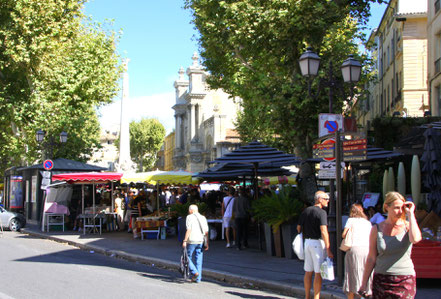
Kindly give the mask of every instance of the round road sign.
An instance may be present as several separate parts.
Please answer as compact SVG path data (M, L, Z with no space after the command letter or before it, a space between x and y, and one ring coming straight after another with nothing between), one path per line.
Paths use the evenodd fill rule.
M325 144L334 145L335 148L335 139L333 138L328 138L330 139L326 139L325 142L324 140L322 144ZM331 157L327 158L322 158L326 161L335 161L336 158L334 157Z
M54 164L52 160L48 159L43 162L43 166L45 170L51 170L53 168Z

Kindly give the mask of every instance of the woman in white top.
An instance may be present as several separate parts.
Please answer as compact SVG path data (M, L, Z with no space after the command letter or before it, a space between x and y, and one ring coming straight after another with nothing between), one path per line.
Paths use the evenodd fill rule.
M226 231L225 234L227 242L226 248L230 248L231 247L230 238L230 227L233 231L233 240L232 244L234 247L235 243L234 241L236 238L236 233L234 225L233 209L234 203L235 190L233 187L229 188L228 196L227 196L223 198L222 207L223 223L223 227Z
M352 232L352 247L347 252L345 258L345 275L344 279L343 290L347 295L348 298L352 299L359 289L360 288L363 275L364 267L369 251L369 237L372 226L363 211L363 207L358 204L352 204L348 221L347 221L342 235L343 239L351 228ZM368 286L368 295L371 294L371 276Z

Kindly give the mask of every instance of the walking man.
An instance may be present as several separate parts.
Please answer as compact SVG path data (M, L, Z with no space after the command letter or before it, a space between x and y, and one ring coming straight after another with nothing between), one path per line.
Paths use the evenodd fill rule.
M192 281L198 283L201 281L202 273L203 255L202 248L205 235L206 239L206 246L205 250L208 250L208 224L206 218L198 212L198 206L193 204L189 206L189 214L186 219L186 228L187 230L183 242L182 246L187 249L187 253L189 258L189 264L190 274L192 277ZM194 255L194 261L193 258L193 253Z
M248 226L250 205L248 197L247 197L244 189L240 189L238 197L235 197L233 205L233 212L235 216L234 221L235 221L236 235L236 245L238 250L242 250L244 248L248 248Z
M328 206L329 201L329 197L324 191L316 191L314 198L314 205L305 209L299 219L299 223L297 227L298 233L303 232L305 258L304 263L304 268L305 272L304 279L305 298L309 299L313 273L315 273L313 286L314 294L314 299L319 299L322 285L322 278L320 272L320 267L326 256L333 258L333 255L330 248L329 236L327 226L327 215L323 208Z

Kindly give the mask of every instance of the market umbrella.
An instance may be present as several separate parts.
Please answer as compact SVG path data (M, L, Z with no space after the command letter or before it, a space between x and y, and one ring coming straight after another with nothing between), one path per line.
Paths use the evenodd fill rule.
M441 216L441 152L440 135L436 129L429 127L424 133L425 141L423 154L421 158L421 161L423 165L422 169L423 179L423 185L430 190L427 196L427 201L429 210L433 210L438 216Z
M248 164L253 166L253 170L252 177L254 181L254 197L257 198L257 179L259 167L279 167L300 164L301 160L297 157L283 152L271 147L257 141L254 141L246 145L242 146L235 150L219 158L215 159L212 163L229 163Z
M183 185L198 184L200 180L198 177L193 177L194 173L181 170L175 171L163 171L157 170L155 171L145 172L141 173L124 175L121 179L121 183L136 183L143 182L151 184L156 185L158 190L157 195L157 210L159 215L159 184Z
M227 181L243 179L243 178L248 177L252 178L254 175L254 169L253 165L249 164L233 163L219 163L214 166L196 174L195 176L199 177L204 180L209 181ZM286 176L291 174L290 170L280 167L257 167L257 176Z

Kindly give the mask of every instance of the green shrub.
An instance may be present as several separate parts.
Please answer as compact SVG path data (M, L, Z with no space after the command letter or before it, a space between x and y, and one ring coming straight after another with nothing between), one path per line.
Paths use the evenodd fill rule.
M256 218L271 225L274 232L277 232L281 224L292 222L298 218L303 208L303 202L299 200L298 194L291 186L281 188L278 194L273 191L268 195L262 197L253 203L252 209Z

